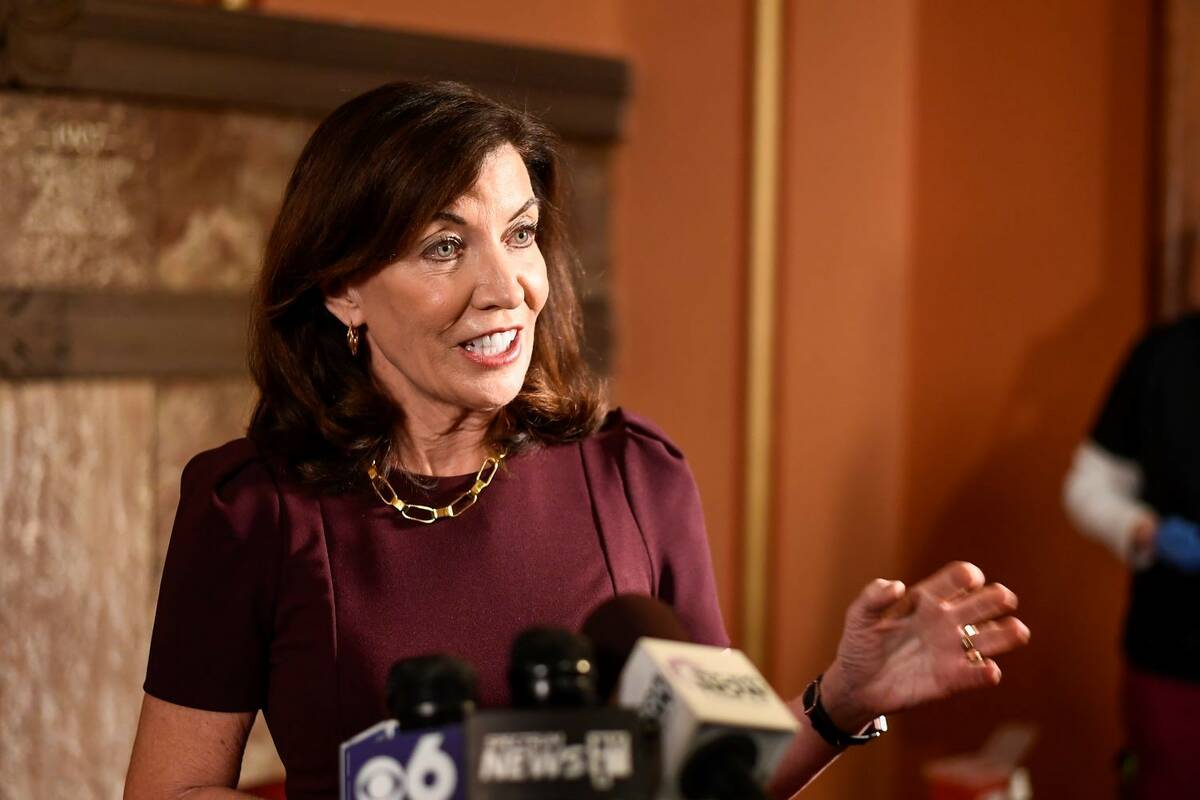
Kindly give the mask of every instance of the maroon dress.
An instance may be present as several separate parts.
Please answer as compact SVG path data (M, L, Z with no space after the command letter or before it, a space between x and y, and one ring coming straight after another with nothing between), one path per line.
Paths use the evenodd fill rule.
M592 608L617 593L645 592L672 604L698 643L727 645L696 486L682 455L656 426L616 410L599 432L581 442L538 449L512 457L465 516L428 525L410 522L380 501L368 484L342 495L317 494L290 481L245 438L196 456L183 472L181 498L164 569L144 691L174 704L216 711L263 711L286 769L288 800L337 797L338 743L383 718L386 672L397 658L443 652L465 658L478 670L483 705L505 705L508 649L515 635L532 624L577 629ZM474 475L441 479L425 493L397 479L397 492L411 501L440 506L468 488Z

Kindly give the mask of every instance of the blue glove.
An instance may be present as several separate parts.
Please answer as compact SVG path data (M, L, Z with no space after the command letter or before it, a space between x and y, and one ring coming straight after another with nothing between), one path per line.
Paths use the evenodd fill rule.
M1171 516L1164 519L1157 529L1155 544L1155 553L1158 560L1171 565L1185 572L1200 572L1200 526L1178 516Z

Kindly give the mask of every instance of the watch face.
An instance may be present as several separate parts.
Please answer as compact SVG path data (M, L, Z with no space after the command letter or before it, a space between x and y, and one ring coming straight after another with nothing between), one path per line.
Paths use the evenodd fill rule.
M850 737L852 744L864 744L879 737L887 732L888 728L886 716L881 715L874 719L857 735Z

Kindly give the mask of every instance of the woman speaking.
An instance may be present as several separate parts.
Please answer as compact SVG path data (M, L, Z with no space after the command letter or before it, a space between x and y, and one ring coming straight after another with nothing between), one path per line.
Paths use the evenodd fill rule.
M127 779L126 798L232 798L248 729L262 708L285 766L289 800L336 798L338 743L380 719L387 668L397 659L432 652L459 654L477 667L482 704L503 705L509 643L531 624L577 629L590 610L617 593L642 592L672 605L695 642L726 645L697 489L679 449L651 422L604 406L600 385L583 364L575 268L562 215L562 170L553 135L536 121L457 84L398 83L381 87L344 104L322 122L299 157L267 248L253 311L251 367L260 394L246 437L196 456L187 466L162 581L139 725ZM1000 680L993 657L1024 643L1029 631L1011 615L1016 597L961 562L910 588L885 579L870 583L850 606L839 650L819 683L819 724L803 723L771 789L779 797L796 792L877 716Z

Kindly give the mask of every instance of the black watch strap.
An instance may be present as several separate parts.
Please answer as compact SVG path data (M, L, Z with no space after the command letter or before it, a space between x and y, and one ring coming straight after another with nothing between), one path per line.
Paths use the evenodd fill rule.
M829 716L823 705L821 697L821 684L823 675L819 675L807 687L802 697L803 710L815 731L831 746L840 749L850 746L863 745L877 738L887 731L887 721L885 716L876 717L864 730L856 734L848 734L838 728Z

